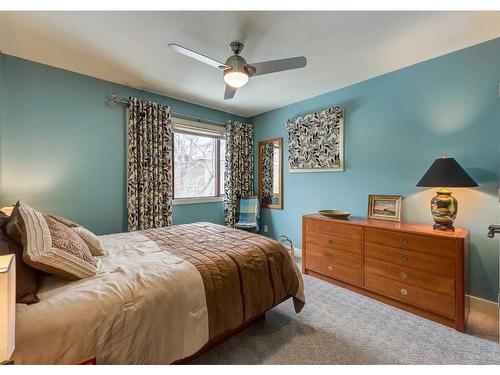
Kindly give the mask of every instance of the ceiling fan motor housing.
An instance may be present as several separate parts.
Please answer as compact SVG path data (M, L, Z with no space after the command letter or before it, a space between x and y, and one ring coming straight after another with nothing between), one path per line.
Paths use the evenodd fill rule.
M236 54L231 56L226 60L225 65L229 66L232 69L225 69L224 71L224 75L225 75L230 72L239 72L244 73L250 76L253 74L251 67L249 66L244 58Z

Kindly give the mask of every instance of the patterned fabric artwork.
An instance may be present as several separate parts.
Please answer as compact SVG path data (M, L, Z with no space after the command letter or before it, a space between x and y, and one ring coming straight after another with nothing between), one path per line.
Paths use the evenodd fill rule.
M170 226L172 222L172 141L173 137L171 117L169 108L149 101L143 101L136 98L130 98L127 113L128 137L127 203L128 213L128 229L131 231Z
M261 204L272 204L273 198L273 182L274 150L274 143L266 143L262 144L262 148L261 152L262 158L261 174L262 182L262 191Z
M226 131L226 152L225 156L226 166L224 182L225 188L224 206L225 222L228 227L234 227L237 219L237 213L240 197L253 196L253 125L249 124L245 124L237 121L228 121Z
M344 171L344 154L343 149L344 145L343 138L344 116L343 109L339 107L329 109L286 121L286 128L289 134L288 138L289 144L289 164L290 172L307 172Z

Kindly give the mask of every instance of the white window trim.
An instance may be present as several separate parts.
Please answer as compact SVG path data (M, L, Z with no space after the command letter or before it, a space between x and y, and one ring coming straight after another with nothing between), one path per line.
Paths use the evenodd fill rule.
M223 196L215 197L216 196L213 196L209 197L205 197L183 198L179 198L173 199L173 203L172 203L174 206L179 205L197 204L212 203L222 202L223 200Z
M176 133L190 134L204 136L221 139L225 139L226 130L226 126L219 126L178 118L173 117L172 120L173 128L173 132ZM175 206L180 205L197 204L201 204L223 202L224 196L211 196L209 197L176 198L171 202ZM175 180L175 173L174 178Z

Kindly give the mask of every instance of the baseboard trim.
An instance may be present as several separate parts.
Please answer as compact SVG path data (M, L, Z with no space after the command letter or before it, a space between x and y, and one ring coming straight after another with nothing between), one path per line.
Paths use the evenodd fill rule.
M497 304L494 302L477 297L469 295L466 295L466 298L468 298L470 303L470 307L471 309L485 314L494 316L498 316L499 312L499 308Z

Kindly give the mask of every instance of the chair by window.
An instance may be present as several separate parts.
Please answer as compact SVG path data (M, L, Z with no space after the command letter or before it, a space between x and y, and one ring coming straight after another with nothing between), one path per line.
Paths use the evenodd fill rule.
M259 230L260 212L260 206L258 197L253 196L251 197L243 197L240 199L238 217L237 223L235 224L235 228L245 230L256 234Z

